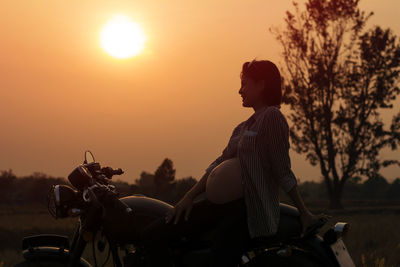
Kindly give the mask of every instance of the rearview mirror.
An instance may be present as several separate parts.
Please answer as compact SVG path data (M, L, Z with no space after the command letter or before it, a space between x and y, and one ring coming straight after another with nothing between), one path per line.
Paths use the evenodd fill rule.
M91 151L87 150L86 152L85 150L85 157L84 164L88 164L96 162L95 161L95 159Z

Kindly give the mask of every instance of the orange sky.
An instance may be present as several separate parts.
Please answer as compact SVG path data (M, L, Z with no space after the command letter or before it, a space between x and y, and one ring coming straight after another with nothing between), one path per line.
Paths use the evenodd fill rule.
M172 159L177 170L177 177L193 176L199 178L207 166L219 155L226 144L234 126L251 116L253 110L243 108L238 94L240 69L243 62L255 58L265 58L280 63L279 47L267 28L282 25L285 11L291 8L291 0L223 0L183 1L179 0L113 1L96 0L44 1L7 0L1 2L0 15L0 124L0 170L11 169L19 176L38 171L57 176L67 176L76 165L82 162L84 150L91 149L102 164L123 168L126 172L122 179L132 182L142 170L153 172L166 156ZM139 56L125 60L116 60L106 54L100 47L99 32L106 21L115 14L124 14L142 25L148 40L144 52ZM400 36L400 23L398 19L400 0L363 0L362 9L375 11L370 23L392 28ZM301 181L318 179L320 175L317 168L313 168L299 155L291 151L293 171ZM393 167L383 172L389 180L399 176L399 168ZM400 151L384 153L400 159ZM398 100L396 110L400 107Z

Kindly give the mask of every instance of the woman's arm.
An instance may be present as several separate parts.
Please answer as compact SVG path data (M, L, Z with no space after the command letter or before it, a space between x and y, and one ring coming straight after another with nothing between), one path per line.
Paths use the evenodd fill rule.
M207 179L212 170L218 165L224 161L232 157L234 152L233 145L234 141L232 141L235 137L239 135L242 126L243 126L244 122L242 122L234 129L227 145L224 149L221 155L213 162L209 166L206 170L206 173L202 177L184 196L166 216L165 219L166 223L169 223L175 216L174 225L178 222L180 217L183 212L185 213L185 220L188 220L189 215L191 211L193 203L193 199L198 195L204 192L206 188Z
M199 181L185 194L185 198L186 197L193 199L197 196L202 193L206 190L206 185L209 174L210 173L205 173Z
M265 119L265 123L266 127L265 131L266 157L273 171L274 177L283 189L290 197L299 211L303 229L303 234L306 229L317 221L317 220L322 218L326 219L329 217L323 214L317 215L312 214L305 205L303 200L299 192L297 184L297 180L291 169L289 153L290 144L289 143L289 132L288 125L283 115L278 110L272 110Z
M310 213L310 212L305 205L301 196L298 189L297 185L294 185L291 190L287 192L287 193L294 203L297 208L301 214L306 213Z
M183 212L185 220L188 220L189 215L191 211L193 205L193 201L195 197L205 191L207 179L209 175L209 173L205 173L202 177L184 196L174 207L166 216L165 219L166 223L169 223L175 216L174 223L175 225L179 220Z
M271 108L263 119L261 133L262 131L262 144L264 148L262 153L263 159L268 162L268 165L271 169L273 177L283 190L287 193L295 186L297 185L297 180L291 169L291 163L289 155L289 150L290 146L289 141L289 130L288 125L284 117L279 110Z
M319 220L321 219L326 220L330 218L330 216L323 214L315 215L311 213L305 205L301 196L298 189L297 185L295 185L291 190L287 192L290 198L291 198L295 205L298 209L300 213L300 217L302 224L302 234L303 232L303 235L307 228L315 223Z
M238 126L235 127L229 140L227 145L222 152L222 153L217 159L213 161L205 171L207 172L205 173L210 173L214 168L224 161L234 156L233 154L237 153L235 148L237 145L238 140L233 140L236 138L240 135L240 132L245 122L241 122Z

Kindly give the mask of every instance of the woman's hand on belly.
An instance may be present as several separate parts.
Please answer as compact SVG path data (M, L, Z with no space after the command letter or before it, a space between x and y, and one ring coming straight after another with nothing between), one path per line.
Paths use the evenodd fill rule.
M208 199L212 202L217 204L221 204L232 201L239 198L243 197L243 189L242 185L240 163L238 158L233 158L225 161L218 165L210 174L207 180L206 189L206 194Z

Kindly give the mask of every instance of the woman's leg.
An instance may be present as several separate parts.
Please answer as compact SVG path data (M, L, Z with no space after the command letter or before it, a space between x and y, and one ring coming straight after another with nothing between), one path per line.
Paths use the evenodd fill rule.
M248 230L245 204L243 199L241 199L227 203L228 205L227 212L224 220L219 223L214 241L214 245L212 249L211 264L212 267L234 267L238 265L242 253L243 253L250 238Z
M192 209L187 222L182 215L177 224L173 224L173 220L166 225L164 217L157 218L144 230L143 239L150 240L169 240L183 235L200 233L208 229L215 228L218 223L225 217L225 214L230 213L228 208L231 206L224 204L214 204L206 199L193 203Z
M151 253L150 257L152 262L151 266L162 266L158 264L166 264L165 259L169 242L182 236L198 235L208 230L217 228L216 234L213 239L212 256L211 255L212 266L235 266L238 262L245 243L249 238L247 227L246 213L245 204L243 199L239 199L234 201L223 204L215 204L207 200L200 201L194 204L190 215L187 222L182 217L176 225L171 222L167 225L163 217L156 220L149 226L144 234L143 240L145 241L145 246L149 249Z
M167 263L169 257L168 246L171 241L176 240L183 236L189 237L194 235L198 235L207 230L215 228L229 210L230 205L222 204L214 204L206 199L195 203L190 214L188 221L184 220L183 215L180 219L177 224L173 224L173 222L166 224L164 217L157 218L147 227L142 234L143 245L145 246L147 252L148 266L172 266Z

